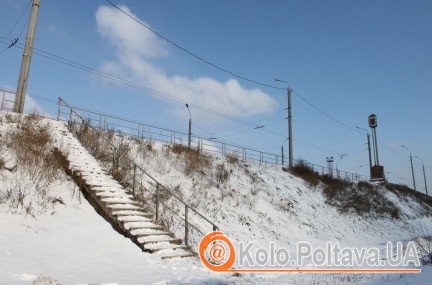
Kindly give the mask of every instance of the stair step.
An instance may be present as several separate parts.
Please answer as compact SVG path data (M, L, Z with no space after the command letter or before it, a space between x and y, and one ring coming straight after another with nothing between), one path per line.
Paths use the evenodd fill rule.
M117 219L119 221L130 223L131 222L151 222L153 221L149 218L142 216L134 216L128 215L130 216L118 216Z
M176 244L181 244L182 242L182 240L166 235L157 235L153 236L149 235L151 236L142 236L137 239L140 244L144 244L158 242L170 242Z
M133 195L123 193L115 192L103 191L105 192L97 192L95 195L102 198L115 197L134 199Z
M106 206L109 208L115 210L137 210L142 209L139 207L134 205L124 204L114 204L116 203Z
M111 192L126 193L126 190L120 185L116 186L96 186L92 187L92 190L95 191Z
M144 230L141 232L145 232L146 229L164 229L164 227L160 225L158 225L150 221L142 221L138 222L126 222L124 223L124 227L128 230L132 231L139 230Z
M153 214L145 212L143 209L139 209L141 210L120 210L112 212L113 215L116 216L141 216L149 218L152 218L153 216Z
M132 200L128 198L116 197L110 197L106 198L102 198L101 201L107 203L125 204L135 205L138 206L142 204L140 203Z
M144 248L154 251L159 251L169 249L188 249L188 247L187 245L179 244L173 244L169 242L156 242L154 243L149 243L144 245Z
M143 228L139 229L136 229L129 232L134 236L139 237L150 236L165 235L172 236L173 234L169 232L159 230L155 229L147 228Z
M195 254L188 250L182 249L165 249L157 252L154 254L161 256L162 259L172 258L183 257L191 257L195 256Z

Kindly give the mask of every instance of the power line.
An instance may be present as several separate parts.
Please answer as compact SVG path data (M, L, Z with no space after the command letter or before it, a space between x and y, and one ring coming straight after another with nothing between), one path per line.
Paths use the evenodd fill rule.
M28 0L28 2L26 6L24 8L16 21L10 30L6 35L7 36L12 35L12 33L15 28L22 18L23 16L30 6L31 2L32 4L31 0Z
M79 63L43 50L35 48L34 53L42 57L55 61L80 70L102 77L109 80L114 81L139 90L179 103L183 104L186 102L173 96L163 92L138 84L128 80ZM192 107L199 110L234 121L235 122L253 127L257 126L254 123L239 119L233 116L225 114L197 104L188 104ZM9 44L2 39L10 40L7 38L0 36L0 42L5 44ZM275 134L280 134L272 130L265 129L264 131ZM18 42L18 45L21 49L23 44Z
M238 78L249 82L257 84L262 86L280 90L286 90L283 88L269 84L263 83L246 77L233 72L227 69L216 64L209 60L204 58L174 42L158 32L138 19L122 9L118 6L109 0L106 0L109 4L134 21L154 34L160 38L195 58L217 69Z
M226 73L243 80L257 84L262 86L271 88L279 90L285 90L286 88L281 87L257 81L240 75L218 65L209 60L206 59L187 49L176 43L141 21L112 2L111 0L106 0L110 5L134 21L154 34L165 41L171 44L179 49L195 58L220 70ZM320 113L330 119L342 126L351 130L360 133L355 128L344 123L338 120L326 112L322 110L313 104L307 99L295 91L293 91L299 98L311 106Z

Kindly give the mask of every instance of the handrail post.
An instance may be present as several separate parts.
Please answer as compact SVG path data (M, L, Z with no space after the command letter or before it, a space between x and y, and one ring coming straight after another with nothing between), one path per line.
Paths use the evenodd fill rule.
M134 163L133 176L133 195L135 198L136 190L136 168L137 168L135 164Z
M113 151L112 164L111 175L114 175L115 166L115 162L116 156L115 158L116 152L115 146L114 148L113 146Z
M188 234L189 230L188 221L188 207L186 203L185 205L185 245L188 245Z
M159 219L159 205L158 207L159 203L159 189L160 187L158 182L156 185L155 205L155 218L157 222Z

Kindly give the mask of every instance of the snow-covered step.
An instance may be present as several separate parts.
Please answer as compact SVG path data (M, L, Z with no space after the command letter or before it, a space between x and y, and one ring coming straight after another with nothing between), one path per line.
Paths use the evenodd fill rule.
M117 219L118 221L127 222L152 222L152 220L150 218L142 216L118 216ZM153 216L152 214L151 217Z
M144 210L121 210L117 211L113 211L112 214L115 216L141 216L149 218L152 218L153 216L153 214L145 212L144 211Z
M158 242L170 242L176 244L181 244L182 240L175 238L171 236L165 235L152 235L148 236L141 236L137 238L137 239L140 244L144 244Z
M150 221L146 221L142 222L125 222L124 226L126 229L131 231L131 233L133 232L137 233L141 232L143 233L147 233L146 230L149 229L164 229L164 226L159 225L154 223ZM134 231L137 230L137 232ZM138 231L141 230L143 231Z
M154 251L158 251L168 249L187 249L188 247L188 246L181 244L175 244L168 242L156 242L154 243L149 243L144 245L145 248Z
M111 204L107 206L107 207L113 210L137 210L142 209L138 206L125 204Z
M133 236L142 237L140 236L145 236L166 235L170 236L172 233L165 231L149 228L142 228L138 229L132 230L130 232Z
M134 196L129 194L118 192L104 191L102 192L96 192L95 195L102 198L115 197L126 198L130 199L134 199Z
M128 198L118 197L110 197L106 198L101 198L102 202L109 203L124 204L137 205L137 206L142 204L140 203L132 200Z
M193 253L187 250L183 249L165 249L157 252L155 254L159 255L163 259L169 258L184 257L188 257L195 256Z

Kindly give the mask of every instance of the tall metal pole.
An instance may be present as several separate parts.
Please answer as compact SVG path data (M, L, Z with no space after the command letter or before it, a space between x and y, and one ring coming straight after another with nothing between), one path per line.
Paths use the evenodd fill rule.
M191 114L188 103L185 104L187 109L188 109L189 115L189 119L188 136L188 148L191 148L192 131L191 127L192 129L192 123Z
M415 180L414 169L413 164L412 153L410 149L403 145L400 145L404 148L410 152L410 161L412 173L412 177L414 190L416 190L416 185Z
M378 146L377 136L376 132L376 128L373 128L374 134L375 145L376 159L376 165L379 165L379 161Z
M412 173L413 185L415 191L416 191L416 187L415 178L413 164L412 155L410 151L410 160Z
M191 131L192 125L192 121L190 117L189 121L189 125L188 138L188 148L191 148L191 143L192 129Z
M289 148L289 168L292 168L293 166L293 146L292 127L292 114L291 97L292 91L290 87L289 86L287 90L288 102L288 128Z
M370 139L370 135L371 134L367 133L367 143L368 147L369 163L370 177L372 180L372 159L371 150Z
M428 195L427 183L425 171L425 167L423 159L419 158L421 157L416 156L414 156L422 162L422 167L424 179L424 182L426 195Z
M283 144L281 147L281 157L282 163L280 164L284 165L284 153Z
M39 5L40 7L39 0L33 0L32 8L29 20L27 35L24 49L23 54L22 63L20 72L16 95L14 105L14 112L22 113L24 108L25 96L27 91L28 79L33 48L37 19L38 17Z
M422 163L423 171L424 180L425 186L425 190L427 196L428 194L427 183L425 171L425 167L424 163Z

